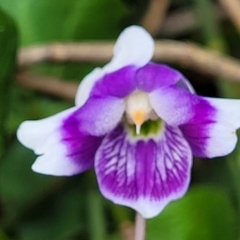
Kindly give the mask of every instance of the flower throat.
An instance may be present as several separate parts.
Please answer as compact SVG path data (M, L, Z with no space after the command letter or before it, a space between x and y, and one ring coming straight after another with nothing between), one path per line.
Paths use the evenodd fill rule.
M136 91L128 96L125 100L126 108L126 116L127 122L132 130L132 132L134 136L138 135L142 135L147 136L147 135L157 133L162 127L162 122L161 120L154 111L151 105L148 94L144 92L140 91ZM133 124L135 125L135 129L132 128Z

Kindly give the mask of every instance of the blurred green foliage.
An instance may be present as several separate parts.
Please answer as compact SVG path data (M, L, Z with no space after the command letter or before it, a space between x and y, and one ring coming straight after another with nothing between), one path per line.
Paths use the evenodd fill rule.
M122 29L126 26L138 22L146 11L149 1L137 0L70 0L66 1L52 0L0 0L0 58L0 213L0 240L73 240L77 239L90 240L116 240L121 239L120 226L125 222L133 221L134 211L125 207L117 206L106 200L100 195L93 170L70 178L42 176L31 171L31 165L36 157L32 152L19 144L15 136L16 129L21 122L27 119L37 119L49 116L70 107L71 103L50 96L25 89L15 84L11 84L16 69L15 62L19 36L20 47L35 44L57 41L65 42L70 41L115 39ZM188 193L183 199L173 202L157 217L148 221L147 240L189 240L193 239L214 240L237 240L240 229L240 171L239 167L240 159L240 146L227 158L205 161L196 160L193 169L192 184ZM234 53L234 57L240 57L239 34L229 21L221 22L216 18L212 5L215 1L199 0L172 0L169 13L190 7L197 12L196 18L200 27L185 35L176 38L180 40L190 40L222 52ZM196 88L196 91L206 95L217 96L240 97L239 84L228 83L222 79L215 79L200 75L196 72L181 69ZM80 81L96 64L59 64L47 63L34 66L31 70L43 74L56 76L60 78Z
M7 135L6 130L7 114L8 116L10 105L10 92L11 84L14 78L14 73L16 58L17 43L18 39L16 26L12 19L2 11L0 9L0 47L1 51L0 58L0 70L1 68L0 75L0 158L2 155L5 147L6 147L5 143Z
M160 215L153 219L149 220L148 225L148 239L151 240L151 239L186 240L219 239L217 240L237 239L237 214L235 213L229 197L221 188L210 186L198 186L198 185L191 188L184 198L181 199L170 204Z

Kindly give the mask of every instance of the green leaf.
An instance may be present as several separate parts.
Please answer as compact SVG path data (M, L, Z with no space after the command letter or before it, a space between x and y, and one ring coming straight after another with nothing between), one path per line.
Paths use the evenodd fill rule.
M50 196L51 197L46 198L33 208L28 213L21 222L20 227L20 240L33 240L54 239L58 240L75 239L73 236L80 236L76 239L82 239L80 233L85 231L85 225L83 213L84 203L83 205L84 193L81 186L79 189L70 179L69 184L67 184L63 187Z
M228 196L224 191L219 188L211 186L207 186L195 186L190 189L186 196L181 199L171 203L160 215L155 218L148 220L147 239L152 240L156 239L167 240L209 240L223 240L230 239L232 240L237 239L237 221L235 212Z
M5 154L0 168L0 188L1 200L4 206L5 210L5 225L9 225L13 221L19 217L24 211L37 202L46 194L57 184L61 181L61 178L56 178L42 175L35 173L31 170L31 165L36 157L31 151L27 149L22 146L18 142L14 142L11 146L11 151Z
M0 240L10 240L5 234L2 230L1 228L0 230Z
M116 38L120 31L122 30L121 23L123 17L127 12L125 5L119 0L114 1L110 0L76 0L60 1L56 0L46 1L24 0L19 1L15 0L8 1L4 0L0 0L0 4L18 23L21 35L21 40L22 46L57 41L74 41L94 39L103 39ZM37 70L42 74L52 75L67 79L72 78L79 80L94 67L90 64L86 65L72 64L68 64L48 67L49 65L42 66Z
M8 16L0 9L0 157L2 156L5 145L6 131L5 126L6 128L7 116L9 111L10 105L10 89L13 78L15 68L17 43L17 31L14 23L10 17Z
M122 18L127 12L125 7L119 0L115 1L109 0L76 0L60 1L56 0L46 1L24 0L19 1L15 0L8 1L4 0L0 0L0 5L18 22L22 38L22 44L26 45L43 42L54 41L89 39L113 38L119 33L120 27L120 22Z

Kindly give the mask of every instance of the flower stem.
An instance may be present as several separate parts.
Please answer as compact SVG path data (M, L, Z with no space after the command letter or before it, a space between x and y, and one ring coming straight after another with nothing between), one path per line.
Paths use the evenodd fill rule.
M136 215L135 226L135 235L134 240L145 240L145 235L146 225L146 221L137 211Z

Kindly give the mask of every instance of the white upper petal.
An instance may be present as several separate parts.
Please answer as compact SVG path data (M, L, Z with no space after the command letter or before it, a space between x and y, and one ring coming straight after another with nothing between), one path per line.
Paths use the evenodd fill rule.
M154 51L154 41L149 33L140 26L130 26L123 31L118 38L114 48L113 57L111 61L106 65L102 68L96 68L83 79L77 91L75 102L76 106L81 106L85 103L89 96L93 87L98 80L102 78L105 74L110 73L129 65L133 65L137 67L141 67L147 64L151 59L153 55Z
M103 69L101 68L95 68L94 70L84 77L79 86L75 97L75 104L79 107L81 107L87 100L95 83L104 76L105 73Z
M154 41L150 34L146 30L139 26L130 26L123 31L118 38L114 48L114 55L112 61L104 67L107 72L116 71L116 70L128 65L134 65L138 67L141 67L147 64L151 59L153 55L154 51Z

